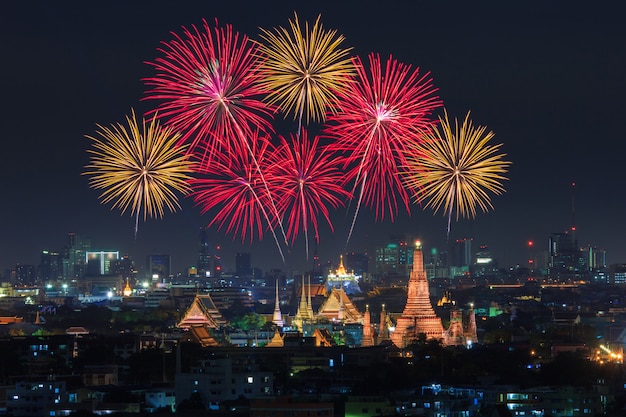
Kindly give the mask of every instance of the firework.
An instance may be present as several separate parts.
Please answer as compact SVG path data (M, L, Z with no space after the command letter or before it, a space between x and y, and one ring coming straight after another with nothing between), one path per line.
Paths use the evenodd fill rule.
M333 111L337 104L336 95L344 89L354 71L349 54L350 49L340 49L340 44L344 41L344 37L337 34L336 30L324 30L320 15L310 29L307 21L303 32L296 13L294 19L289 21L290 30L280 27L272 31L261 29L261 37L265 43L259 43L259 51L263 59L261 69L263 77L260 85L269 91L268 102L277 105L285 114L293 113L301 125L303 116L309 121L323 121L327 110Z
M290 141L280 135L280 146L269 156L266 171L269 184L276 198L276 204L279 212L286 221L287 235L293 244L301 229L305 236L307 259L308 257L308 229L311 224L317 242L319 242L318 225L318 218L321 214L333 231L328 208L337 209L350 194L340 185L343 174L339 167L340 161L328 152L319 144L319 137L315 136L312 141L308 139L307 131L303 129L300 135L292 136Z
M361 204L374 208L377 219L384 219L388 213L392 221L397 213L399 199L409 214L410 198L399 176L399 167L406 165L405 152L414 144L418 142L423 133L432 127L431 112L442 105L429 74L420 75L419 70L397 61L390 56L383 67L379 54L369 54L369 69L364 66L358 56L353 59L356 70L356 82L349 83L339 97L340 112L329 117L326 133L336 141L332 144L333 150L346 157L347 164L346 180L352 183L352 191L359 189L356 209L350 235Z
M502 159L507 155L499 153L501 144L488 145L495 133L486 131L486 127L473 125L468 111L461 127L456 119L452 127L446 111L444 117L440 117L440 126L431 131L424 140L412 148L408 156L406 183L414 192L414 200L427 202L425 207L434 209L435 214L441 209L448 217L447 233L449 237L452 212L456 212L456 221L459 217L474 218L478 207L484 212L493 209L489 192L499 195L505 191L501 182L508 179L504 176L510 163Z
M260 100L266 92L260 87L259 64L257 46L246 36L233 31L231 25L211 27L203 20L203 31L194 26L189 29L183 27L183 36L173 34L174 38L171 42L163 42L159 51L164 55L149 64L155 68L157 75L143 80L151 89L147 91L145 99L158 100L162 103L155 109L174 129L183 133L181 140L190 143L189 151L197 154L198 149L203 149L201 164L208 164L213 155L220 152L230 152L232 148L243 148L251 151L246 139L251 136L252 130L259 129L271 131L270 119L274 109Z
M232 233L235 239L239 233L243 242L247 237L251 243L256 237L262 240L264 229L270 229L280 253L284 260L283 253L274 231L279 219L276 215L270 194L261 173L266 160L266 154L271 151L271 145L268 137L256 130L250 140L252 153L245 151L238 151L216 154L213 162L209 165L202 165L198 171L198 178L194 178L190 183L193 189L192 197L196 204L200 206L202 214L210 212L216 212L208 226L217 225L219 229L225 228L227 233Z
M176 145L180 136L169 127L162 127L154 116L148 125L145 118L140 126L133 110L132 115L126 117L127 127L121 124L115 124L108 127L98 125L97 137L85 136L93 141L93 149L87 150L91 155L85 174L91 176L89 183L91 188L104 190L100 196L104 204L113 203L112 208L120 208L123 214L130 209L131 215L135 214L135 235L138 228L138 221L141 211L145 222L147 217L163 217L165 207L173 212L180 208L176 193L188 194L191 188L186 184L194 167L185 154L185 146Z

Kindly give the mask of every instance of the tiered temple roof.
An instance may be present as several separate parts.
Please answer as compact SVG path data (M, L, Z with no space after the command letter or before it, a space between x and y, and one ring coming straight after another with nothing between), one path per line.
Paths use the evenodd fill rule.
M216 307L210 295L208 294L196 294L195 298L187 309L183 317L177 325L177 327L187 329L196 325L204 325L209 328L216 329L228 324Z
M362 324L364 321L364 317L356 308L343 288L333 288L328 298L323 303L318 311L318 317L323 317L331 321L339 321L347 324L358 323Z

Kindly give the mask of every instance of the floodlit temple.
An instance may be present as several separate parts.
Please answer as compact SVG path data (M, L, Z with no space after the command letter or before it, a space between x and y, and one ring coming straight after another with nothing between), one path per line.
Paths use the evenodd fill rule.
M396 321L395 328L390 333L391 340L398 347L403 348L414 341L422 338L440 340L443 345L457 345L470 344L476 342L476 326L473 307L470 311L469 323L466 330L462 318L462 312L458 309L453 309L451 313L450 328L444 329L441 319L435 313L430 300L429 285L423 263L423 254L420 243L416 242L413 258L413 266L408 283L407 300L403 313Z
M312 310L311 293L311 287L310 280L307 287L303 278L299 305L295 316L290 324L301 332L305 324L311 324L320 321L335 322L347 324L363 324L364 320L364 316L356 307L351 300L344 286L331 286L328 294L316 313ZM339 270L344 270L341 263Z
M348 324L357 323L362 324L364 321L363 315L359 312L352 302L343 288L332 288L331 292L320 307L317 314L318 318L324 318L330 321L338 321Z
M355 275L353 271L348 272L343 264L343 256L340 256L340 265L335 271L328 274L326 280L326 286L329 293L334 288L342 288L348 294L360 293L359 282L360 276Z

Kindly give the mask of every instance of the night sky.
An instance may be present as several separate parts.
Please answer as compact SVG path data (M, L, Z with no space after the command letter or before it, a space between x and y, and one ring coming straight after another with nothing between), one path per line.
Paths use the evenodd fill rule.
M527 262L527 240L533 240L538 249L547 249L549 235L576 225L579 244L605 248L609 264L626 262L626 244L624 151L626 107L626 29L622 9L600 3L578 2L474 2L360 1L263 2L259 1L141 1L65 2L9 0L0 14L0 35L2 40L0 133L2 146L0 153L0 271L22 264L38 264L41 249L61 250L70 231L89 237L96 250L117 250L136 259L140 267L148 253L171 254L175 272L197 262L198 230L210 222L188 198L180 200L184 210L139 224L138 236L134 238L134 219L98 202L99 192L88 188L88 177L81 175L88 160L89 139L97 125L122 122L132 107L141 114L156 103L141 101L146 89L141 79L153 75L153 69L144 62L156 59L161 41L168 41L185 26L202 25L202 19L232 24L235 30L258 40L259 28L286 27L295 10L302 21L313 21L320 13L325 29L336 29L347 38L344 45L363 58L374 51L430 73L449 114L460 119L471 109L473 123L489 127L512 163L505 186L507 193L493 198L494 211L452 224L451 239L472 236L476 245L487 245L502 267ZM395 222L374 222L373 212L361 210L350 244L345 247L351 215L345 209L335 212L334 234L322 223L319 253L322 260L337 262L342 251L370 251L394 233L407 233L421 238L426 248L445 248L447 218L415 205L410 217L402 211ZM234 268L234 252L251 252L254 267L301 270L306 267L304 243L298 240L283 264L270 234L251 247L212 227L209 236L212 244L221 245L226 269ZM276 124L290 129L290 121Z

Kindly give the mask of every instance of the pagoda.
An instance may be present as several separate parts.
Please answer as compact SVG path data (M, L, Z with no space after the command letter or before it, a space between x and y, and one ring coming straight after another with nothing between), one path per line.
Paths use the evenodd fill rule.
M401 316L397 319L395 328L391 335L392 342L398 347L403 348L412 341L419 339L420 335L425 335L427 339L435 339L440 340L444 338L444 331L441 319L435 313L431 303L428 283L423 264L423 254L420 242L416 242L413 258L413 267L409 277L407 300L404 310Z
M364 314L363 327L363 332L362 336L361 347L365 347L374 346L374 333L373 328L371 324L371 316L369 310L369 305L366 305L366 310Z
M310 287L310 282L309 280L308 298L305 289L305 282L303 276L302 281L301 299L295 316L291 324L295 327L301 332L303 331L303 324L306 322L312 322L314 319L314 315L311 304Z

